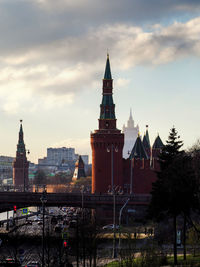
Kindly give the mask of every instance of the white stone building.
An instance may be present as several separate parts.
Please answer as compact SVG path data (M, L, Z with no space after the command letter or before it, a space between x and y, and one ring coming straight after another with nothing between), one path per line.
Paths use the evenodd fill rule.
M132 117L132 112L130 109L130 116L128 121L127 122L127 128L124 124L123 126L124 140L123 157L126 158L130 157L129 156L129 151L130 153L134 145L138 135L139 131L139 127L137 124L135 127L134 122L134 121Z

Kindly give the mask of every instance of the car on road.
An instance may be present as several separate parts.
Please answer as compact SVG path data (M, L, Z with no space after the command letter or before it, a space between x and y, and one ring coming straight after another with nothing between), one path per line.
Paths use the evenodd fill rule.
M110 225L103 226L102 229L105 230L113 230L114 228L114 224L108 224ZM115 225L115 228L118 230L119 229L119 225Z
M49 212L49 214L54 214L54 209L50 209Z
M28 220L24 223L27 225L32 225L32 221L30 220Z
M36 216L34 219L34 221L37 221L35 222L40 221L42 220L40 217Z

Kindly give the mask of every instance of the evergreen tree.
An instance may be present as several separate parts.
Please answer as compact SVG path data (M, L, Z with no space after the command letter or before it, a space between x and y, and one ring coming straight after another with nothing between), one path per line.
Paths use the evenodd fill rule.
M191 209L197 207L197 186L195 174L192 167L192 162L191 157L181 150L183 142L179 140L180 138L175 128L173 127L170 132L167 142L162 151L159 158L160 166L160 170L157 174L157 181L153 184L152 191L152 197L149 209L150 215L158 220L161 220L166 217L173 217L174 239L174 263L177 264L177 224L176 220L178 215L183 214L184 216L184 227L186 224L186 216L189 216ZM184 235L184 245L185 243L185 233ZM184 228L184 234L185 232L185 226Z
M180 150L183 145L183 141L179 140L180 139L180 135L179 137L178 134L174 126L170 131L168 139L166 142L167 143L163 148L159 158L160 166L160 170L161 172L165 170L175 159L179 154L184 153L184 151ZM159 173L158 174L159 176Z

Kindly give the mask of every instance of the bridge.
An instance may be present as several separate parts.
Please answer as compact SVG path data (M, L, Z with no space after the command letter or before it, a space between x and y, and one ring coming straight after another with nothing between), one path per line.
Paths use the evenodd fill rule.
M95 209L98 207L109 207L109 205L111 210L112 208L114 199L113 195L105 194L76 193L46 193L46 199L45 206L59 206L82 207L91 209ZM13 209L14 204L18 208L32 206L41 206L42 204L41 200L43 193L35 192L12 192L6 191L4 192L0 192L0 212ZM132 209L142 207L147 207L150 201L151 197L150 195L132 195L125 194L121 195L115 195L115 203L118 210L122 206L129 197L129 201L127 207Z

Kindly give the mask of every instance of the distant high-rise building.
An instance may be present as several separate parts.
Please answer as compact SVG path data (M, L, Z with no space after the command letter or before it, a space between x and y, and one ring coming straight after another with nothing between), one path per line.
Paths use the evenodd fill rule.
M127 128L124 124L123 127L123 131L125 139L124 144L123 152L123 156L125 159L129 157L129 153L130 153L135 143L138 136L139 131L139 127L138 125L134 126L134 121L132 117L132 112L130 109L130 113L129 120L127 122Z
M0 158L0 179L5 179L14 177L13 176L13 169L12 164L14 160L14 157L4 156L1 155Z
M38 159L38 164L44 165L48 165L59 166L64 163L66 162L75 161L76 159L75 153L75 149L73 148L69 148L64 147L60 148L47 148L47 157L45 157L42 159Z
M59 165L63 163L63 161L71 161L75 160L75 149L73 148L69 148L64 147L60 148L47 148L47 159L50 165L51 164Z
M27 161L26 152L24 141L22 124L22 120L20 120L20 125L19 138L18 142L17 147L16 157L13 163L13 183L15 186L24 185L24 191L28 184L28 174L29 162Z

